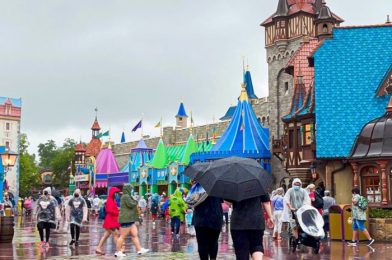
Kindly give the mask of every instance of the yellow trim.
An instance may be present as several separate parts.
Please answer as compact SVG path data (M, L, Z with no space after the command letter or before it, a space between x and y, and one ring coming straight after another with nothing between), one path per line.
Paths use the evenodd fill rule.
M241 83L241 94L239 98L239 99L241 102L246 101L248 101L248 96L246 91L245 84L243 83Z

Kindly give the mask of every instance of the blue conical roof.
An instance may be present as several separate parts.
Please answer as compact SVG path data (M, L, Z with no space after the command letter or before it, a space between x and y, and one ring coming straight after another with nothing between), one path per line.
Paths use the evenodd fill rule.
M179 108L178 112L176 116L177 117L187 117L187 116L183 102L181 102Z
M269 131L261 126L248 100L247 92L245 88L244 84L238 104L230 123L221 137L211 151L222 152L232 152L253 153L258 154L258 158L270 158L269 139Z
M244 73L244 78L243 80L246 87L246 90L247 94L250 99L257 99L259 98L255 95L252 80L251 75L249 70L247 69Z
M135 171L140 167L150 162L153 156L153 149L147 147L146 142L142 139L141 139L135 148L131 149L131 153L129 157L129 162L131 167L131 171Z

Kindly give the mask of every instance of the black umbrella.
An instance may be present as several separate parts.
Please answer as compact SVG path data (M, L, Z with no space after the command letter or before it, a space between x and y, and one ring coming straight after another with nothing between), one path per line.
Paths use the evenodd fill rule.
M183 173L184 175L188 177L192 180L194 180L198 174L203 173L209 167L210 163L211 162L195 162L197 163L187 166Z
M261 166L256 160L236 157L230 157L212 162L210 166L206 169L204 173L197 175L195 181L199 182L206 191L208 195L221 198L232 201L240 201L268 194L267 191L269 187L272 187L272 178Z

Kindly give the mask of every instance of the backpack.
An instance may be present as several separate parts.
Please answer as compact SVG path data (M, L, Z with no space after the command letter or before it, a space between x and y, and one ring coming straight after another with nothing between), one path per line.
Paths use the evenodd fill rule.
M358 201L357 205L360 209L365 211L367 209L368 205L368 201L364 196L360 196L359 200Z
M313 206L317 209L322 209L324 206L324 201L320 194L318 192L314 192L315 196L315 201L314 199Z
M153 214L157 214L159 209L159 207L157 203L156 202L152 202L151 209L151 213Z
M101 220L105 220L106 216L106 203L100 208L98 218Z

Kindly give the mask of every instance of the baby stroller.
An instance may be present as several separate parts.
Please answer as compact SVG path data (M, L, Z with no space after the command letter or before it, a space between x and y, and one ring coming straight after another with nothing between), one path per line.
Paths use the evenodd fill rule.
M294 223L291 224L290 247L292 248L292 252L295 252L299 244L306 246L313 247L313 254L318 254L320 246L320 241L325 235L323 228L324 224L324 220L316 208L308 205L304 205L299 209L295 212L293 212ZM295 227L298 231L298 238L294 237L292 232Z

